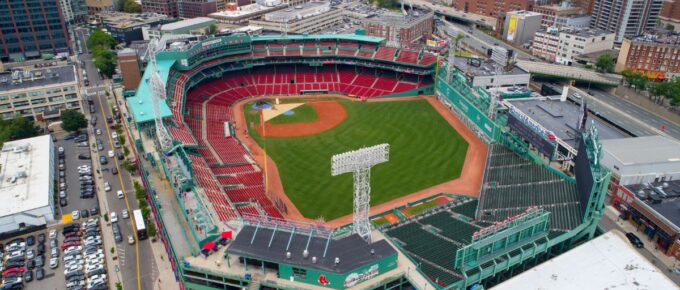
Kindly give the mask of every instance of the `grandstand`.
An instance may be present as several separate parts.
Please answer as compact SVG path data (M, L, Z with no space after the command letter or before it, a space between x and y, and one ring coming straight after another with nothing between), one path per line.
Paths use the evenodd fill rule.
M489 287L525 269L592 237L600 216L610 173L600 168L597 132L580 132L578 154L573 161L573 171L563 172L546 165L517 134L506 127L506 110L489 117L495 106L486 90L469 88L459 70L447 77L446 63L434 77L437 57L422 50L399 49L386 46L385 39L361 35L233 36L176 39L157 55L160 73L168 88L165 102L161 102L161 114L174 140L176 150L162 155L158 149L149 149L148 137L155 134L148 84L142 81L136 95L127 100L137 130L147 154L158 159L164 174L172 181L182 212L199 247L219 239L220 231L235 230L237 236L230 247L203 254L207 257L183 256L172 251L172 240L183 238L162 232L162 238L170 243L168 255L174 262L181 284L187 289L331 288L388 289L397 287L463 289L479 283ZM366 243L351 233L350 228L327 229L324 223L303 224L283 218L287 209L265 193L262 171L254 162L249 152L233 134L232 106L238 101L251 96L316 94L335 93L363 99L390 96L410 96L433 93L486 143L490 148L479 198L458 198L409 217L396 215L399 220L374 231L377 243ZM168 162L180 163L184 173L168 170ZM225 260L229 267L218 267Z

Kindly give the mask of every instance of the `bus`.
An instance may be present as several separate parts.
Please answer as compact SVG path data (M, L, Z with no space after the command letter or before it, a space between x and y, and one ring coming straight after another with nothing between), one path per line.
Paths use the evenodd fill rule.
M137 209L133 211L133 217L135 221L135 226L137 234L137 236L139 240L143 240L148 238L147 233L146 227L141 210Z

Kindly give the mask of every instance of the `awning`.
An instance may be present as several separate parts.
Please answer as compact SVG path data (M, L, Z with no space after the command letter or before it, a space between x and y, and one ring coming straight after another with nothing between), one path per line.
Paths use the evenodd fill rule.
M224 239L232 239L233 235L233 232L231 231L226 231L221 233L221 238Z
M216 244L212 242L206 242L208 243L204 244L203 249L206 250L212 250L216 248Z

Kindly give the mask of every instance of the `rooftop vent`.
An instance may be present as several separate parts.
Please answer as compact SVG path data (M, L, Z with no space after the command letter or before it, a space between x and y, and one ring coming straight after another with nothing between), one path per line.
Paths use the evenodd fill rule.
M291 253L290 252L286 252L286 259L290 259L291 257Z
M315 264L316 264L317 260L318 259L314 256L313 258L312 256L312 263Z
M337 264L341 263L340 262L340 258L339 257L335 257L334 263Z
M308 257L309 253L307 249L305 249L302 254L303 254L303 258L307 259L306 258Z

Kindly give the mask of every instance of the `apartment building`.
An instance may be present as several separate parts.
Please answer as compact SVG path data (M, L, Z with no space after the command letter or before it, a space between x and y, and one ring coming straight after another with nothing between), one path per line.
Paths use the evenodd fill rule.
M662 6L663 0L596 0L594 5L590 27L612 32L616 34L616 43L621 43L625 37L633 37L641 34L656 27Z
M625 69L633 70L641 72L650 79L664 80L680 76L680 35L676 33L666 32L658 32L656 33L650 33L623 40L615 68L615 71L619 72Z

